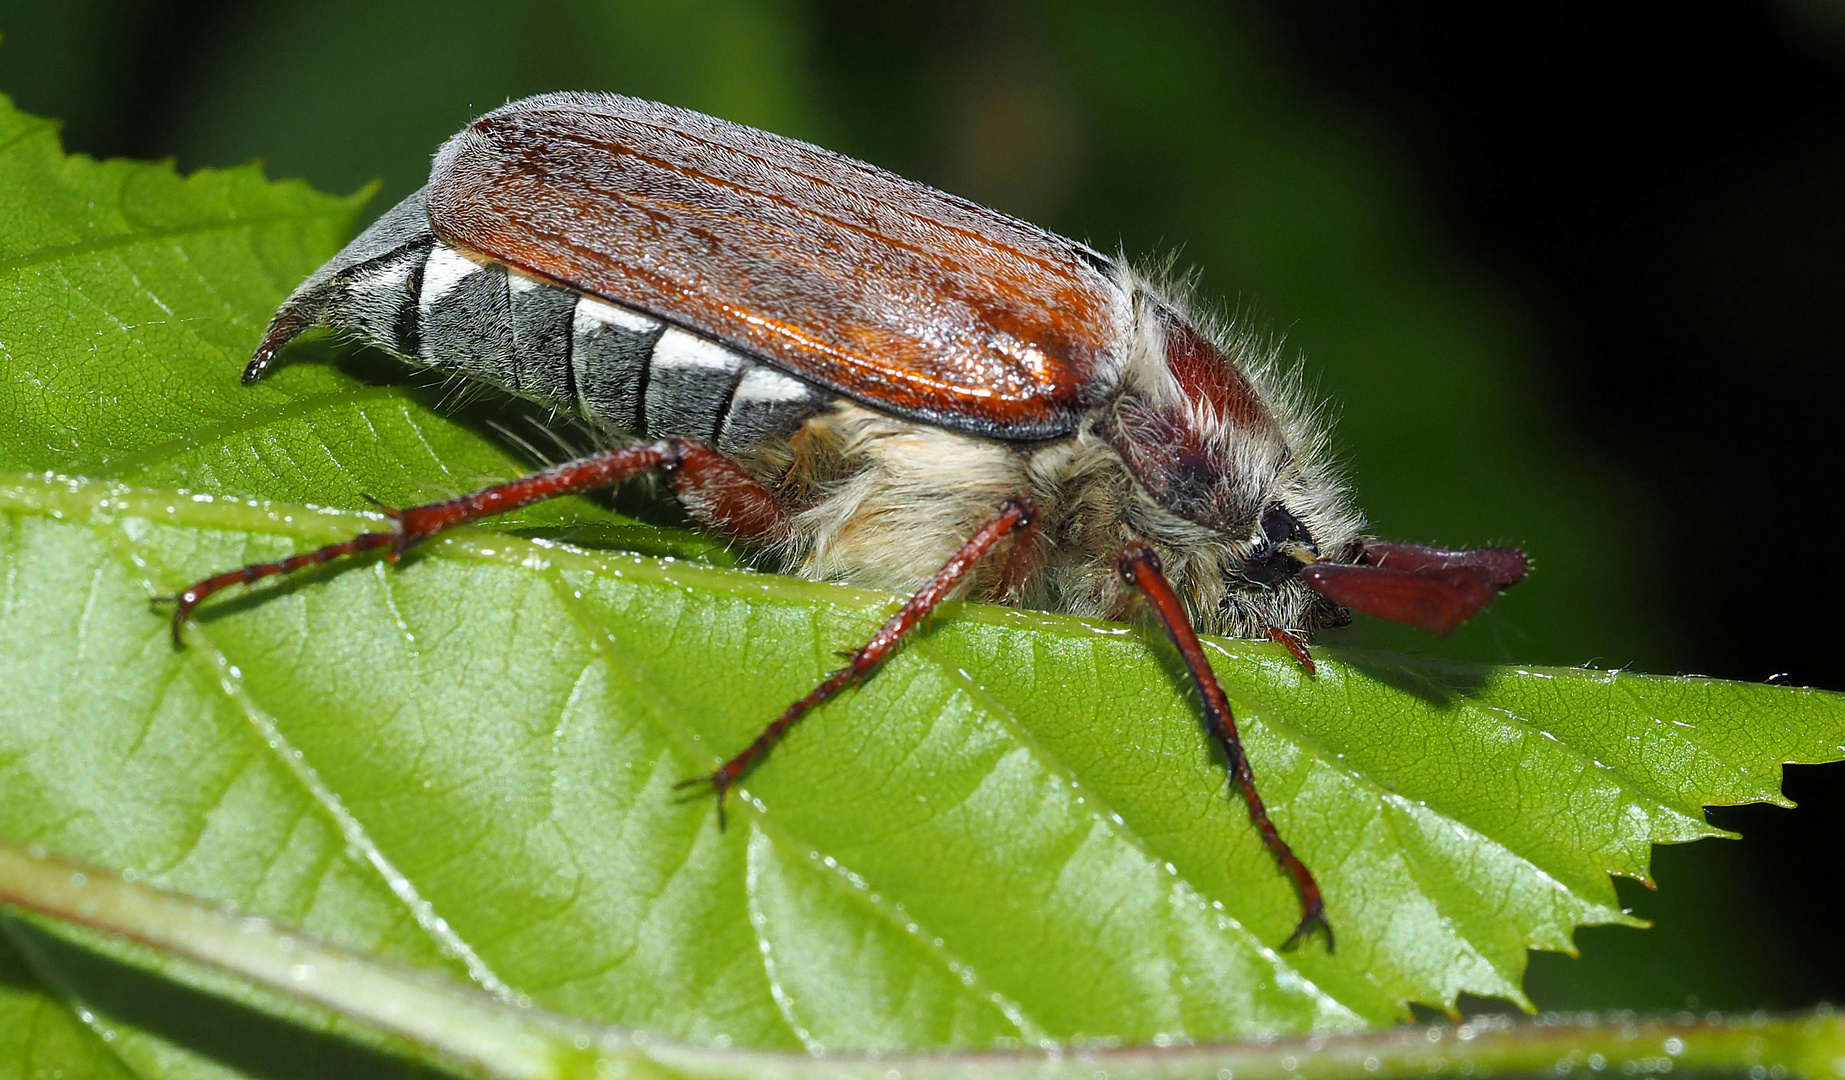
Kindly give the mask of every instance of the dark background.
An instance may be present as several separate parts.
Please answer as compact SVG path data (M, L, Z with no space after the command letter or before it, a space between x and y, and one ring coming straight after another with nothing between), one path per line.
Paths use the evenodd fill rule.
M264 159L270 172L342 192L379 179L378 211L422 182L431 149L471 115L519 95L556 88L608 89L656 98L819 142L1112 249L1182 256L1210 294L1285 336L1345 415L1339 435L1379 533L1441 543L1518 542L1534 554L1538 571L1485 617L1440 645L1364 626L1350 640L1492 660L1613 666L1845 688L1834 623L1844 577L1831 564L1845 306L1845 7L1835 0L1647 6L1139 2L876 4L839 0L428 0L254 4L211 0L8 0L0 6L0 88L29 110L65 119L67 145L90 154L176 158L184 169ZM1657 893L1623 882L1623 898L1656 929L1582 931L1583 957L1534 956L1530 993L1545 1008L1791 1007L1845 998L1845 891L1834 881L1845 808L1841 768L1791 768L1786 787L1802 810L1720 809L1711 818L1749 838L1657 850Z

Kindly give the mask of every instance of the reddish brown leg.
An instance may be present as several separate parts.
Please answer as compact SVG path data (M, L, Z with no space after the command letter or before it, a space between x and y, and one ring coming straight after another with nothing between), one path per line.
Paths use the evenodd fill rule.
M400 510L384 509L394 523L390 532L372 532L275 562L250 565L198 581L176 596L172 625L175 644L181 644L180 631L192 611L206 598L233 585L244 584L322 564L346 556L385 547L394 561L412 546L451 528L555 497L610 486L642 473L658 470L668 475L675 491L695 517L709 525L745 539L767 542L781 536L787 522L774 498L736 464L708 447L681 438L605 451L449 500Z
M1301 898L1303 916L1283 947L1292 946L1316 928L1324 931L1330 951L1334 936L1325 916L1321 890L1308 868L1293 852L1270 820L1256 786L1252 770L1242 750L1231 707L1210 666L1180 600L1164 576L1157 556L1147 544L1135 541L1120 554L1117 564L1123 577L1147 598L1154 614L1176 646L1200 695L1207 731L1224 751L1229 779L1241 791L1262 840L1284 870L1291 876Z
M1301 638L1293 632L1272 626L1265 626L1264 630L1269 637L1285 648L1309 677L1317 674L1316 665Z
M833 697L841 690L866 678L967 576L985 555L1008 536L1031 526L1036 509L1028 498L1014 497L1003 503L999 513L964 543L948 562L891 617L860 649L848 655L848 665L829 674L816 688L787 708L744 749L711 774L680 782L679 789L708 783L717 796L720 828L725 822L724 800L729 789L750 770L786 732L812 709Z

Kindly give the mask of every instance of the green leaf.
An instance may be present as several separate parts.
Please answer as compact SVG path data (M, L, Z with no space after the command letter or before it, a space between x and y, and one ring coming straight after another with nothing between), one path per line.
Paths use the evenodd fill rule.
M104 1052L92 1032L86 1029L64 1002L43 991L23 956L18 953L4 934L0 934L0 1077L13 1080L62 1075L69 1077L125 1078L133 1075Z
M1187 1076L1240 1076L1248 1080L1339 1080L1346 1077L1411 1080L1446 1074L1485 1078L1567 1074L1580 1067L1628 1076L1673 1073L1807 1077L1818 1080L1845 1078L1845 1021L1829 1006L1802 1017L1692 1015L1636 1021L1629 1013L1552 1015L1519 1024L1491 1014L1462 1025L1401 1026L1370 1033L1186 1046L1066 1046L964 1055L923 1052L802 1056L742 1048L686 1046L497 999L473 986L336 947L267 920L251 918L0 839L0 899L39 916L29 934L36 949L63 947L69 937L210 994L235 994L250 1004L253 1017L341 1021L343 1040L326 1040L352 1054L382 1051L371 1072L410 1060L496 1080L548 1080L613 1076L724 1080L787 1080L791 1078L953 1080L1086 1080L1099 1075L1134 1080ZM297 1075L350 1075L367 1065L350 1056Z
M1298 904L1222 780L1167 651L1137 629L1013 610L953 604L874 679L808 719L746 783L722 832L711 801L671 790L741 746L893 610L894 598L697 562L576 548L542 537L462 530L403 561L328 569L211 606L176 650L153 600L204 574L372 528L360 493L407 504L514 474L529 464L427 392L373 379L367 360L290 364L257 388L239 388L236 375L275 303L350 231L358 202L264 181L252 168L177 177L168 167L63 157L46 123L0 107L0 466L15 471L0 487L0 834L79 857L567 1013L689 1040L774 1048L883 1049L994 1046L1076 1038L1205 1039L1365 1028L1470 991L1519 999L1526 948L1568 949L1574 926L1625 921L1607 874L1645 875L1650 844L1707 837L1703 804L1778 799L1778 763L1835 759L1845 750L1845 701L1817 692L1573 670L1472 668L1327 650L1312 680L1269 643L1211 642L1274 819L1323 882L1340 947L1278 952ZM85 1015L72 1061L152 1075L206 1075L212 1068L158 1018ZM122 1001L114 975L40 949L25 969L0 954L1 1016L45 1017L52 997ZM716 553L580 498L520 522L539 529L581 519L646 552Z
M369 192L336 199L296 182L269 183L255 166L178 176L170 165L62 155L51 122L17 112L0 96L0 330L7 379L0 383L1 470L44 470L348 507L365 507L367 494L401 506L470 489L529 468L530 461L473 428L436 416L435 407L456 391L365 357L343 366L298 362L256 388L239 388L236 374L282 296L348 238ZM721 545L642 528L579 497L517 520L532 528L589 522L635 546L691 551L713 558ZM542 439L529 410L513 409L488 421L509 428L517 441ZM296 352L295 359L330 356L324 342ZM569 435L542 450L568 453ZM393 384L367 384L381 367Z

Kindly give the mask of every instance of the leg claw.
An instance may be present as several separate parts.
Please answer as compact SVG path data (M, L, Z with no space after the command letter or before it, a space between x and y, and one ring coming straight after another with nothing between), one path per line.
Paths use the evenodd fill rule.
M727 824L726 807L727 796L732 780L722 769L713 773L684 780L674 784L673 789L677 791L700 786L709 786L717 798L717 812L720 831L724 830Z
M1328 953L1334 951L1334 935L1332 929L1325 916L1323 906L1316 905L1304 911L1300 922L1281 948L1285 950L1293 949L1317 930L1324 935Z
M376 510L394 521L402 519L402 512L398 509L385 503L368 493L361 492L360 496Z
M184 648L182 630L189 617L193 604L189 602L185 593L168 596L158 596L150 599L150 606L156 608L173 605L173 609L170 615L172 641L176 648Z

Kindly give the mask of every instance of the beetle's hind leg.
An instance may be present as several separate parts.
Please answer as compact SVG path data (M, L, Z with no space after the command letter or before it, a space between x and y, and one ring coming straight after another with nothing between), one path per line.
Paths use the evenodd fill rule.
M175 644L182 644L181 630L194 609L205 599L231 586L251 583L371 550L386 549L394 561L411 547L448 529L555 497L611 486L642 473L659 472L667 477L677 497L693 517L709 527L740 539L767 544L781 540L788 528L788 518L772 495L731 459L691 440L672 439L608 450L452 499L399 510L383 508L393 521L389 531L367 533L278 561L254 564L202 579L168 600L176 605L171 619Z
M768 753L770 749L799 719L846 687L862 681L967 578L983 559L1007 538L1029 539L1037 510L1030 499L1014 496L1003 503L999 513L967 540L929 581L922 586L860 649L846 655L847 665L829 674L821 683L778 716L747 746L712 773L679 783L678 789L708 784L717 796L720 828L723 824L725 799L730 788Z

